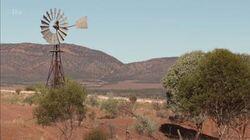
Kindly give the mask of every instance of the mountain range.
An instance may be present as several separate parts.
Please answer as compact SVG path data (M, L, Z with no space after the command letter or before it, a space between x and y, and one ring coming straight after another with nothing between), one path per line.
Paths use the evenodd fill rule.
M130 80L143 83L160 83L161 79L167 71L176 61L177 57L170 57L150 59L150 60L125 64L113 57L101 51L90 49L86 47L72 44L62 44L61 47L63 51L62 58L64 72L66 76L76 80L87 81L101 81L110 83L114 82L125 81ZM27 84L31 83L42 82L46 80L50 63L51 57L50 51L53 46L49 45L29 43L18 43L14 44L1 44L1 84Z

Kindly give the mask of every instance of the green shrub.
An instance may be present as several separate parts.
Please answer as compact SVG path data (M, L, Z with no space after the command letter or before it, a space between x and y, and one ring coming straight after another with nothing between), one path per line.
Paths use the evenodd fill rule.
M88 115L88 118L92 120L93 122L96 118L96 112L95 111L91 111Z
M133 104L135 104L137 100L137 97L133 95L129 96L129 101Z
M118 116L118 107L119 103L118 100L111 98L107 99L109 100L103 101L103 102L101 106L101 109L105 111L108 115L109 118L114 118Z
M153 109L157 111L161 110L162 106L161 104L157 102L153 102L152 105Z
M36 87L32 85L30 85L24 88L26 89L24 90L29 91L35 91L36 89Z
M7 102L11 104L20 104L22 100L21 99L18 95L15 95L7 99Z
M168 118L169 116L166 112L165 110L160 110L156 112L156 116L162 118Z
M87 94L86 89L76 82L72 81L66 81L64 86L55 89L51 88L47 88L43 89L39 92L38 104L34 110L33 114L36 119L38 124L47 126L48 125L53 125L57 127L60 127L60 130L65 139L70 139L74 130L79 126L85 117L86 109L85 100L87 96ZM57 124L63 124L62 126Z
M36 104L37 104L38 100L38 96L36 95L31 95L33 96L29 96L24 99L23 102L29 104L29 105Z
M89 104L91 106L99 106L99 103L97 99L99 97L95 96L89 96L87 99L87 104Z
M138 134L139 133L140 135L144 134L148 134L146 135L152 136L153 133L157 130L157 126L155 122L148 118L144 116L138 116L136 122L134 126L134 128Z
M108 135L102 130L98 128L96 128L94 129L88 133L86 137L85 136L84 140L107 140L108 139Z
M15 92L19 95L21 93L21 89L16 89Z

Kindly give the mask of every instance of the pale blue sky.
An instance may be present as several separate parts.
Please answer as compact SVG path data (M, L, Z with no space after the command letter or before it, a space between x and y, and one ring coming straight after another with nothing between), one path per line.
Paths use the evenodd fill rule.
M157 57L179 56L184 53L194 50L202 50L207 51L216 48L227 48L235 52L246 53L250 53L250 0L1 0L1 43L8 43L30 42L35 43L46 43L40 33L40 20L43 13L50 8L61 8L69 19L69 22L73 24L80 16L88 16L89 22L89 29L83 30L71 29L66 39L65 43L72 43L103 51L113 56L126 63L129 62L144 60Z

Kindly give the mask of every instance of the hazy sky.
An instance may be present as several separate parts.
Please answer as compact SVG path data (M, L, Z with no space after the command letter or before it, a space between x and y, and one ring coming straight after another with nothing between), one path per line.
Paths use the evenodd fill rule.
M113 56L126 63L129 62L144 60L157 57L178 56L188 51L197 50L202 50L207 51L216 48L227 48L235 52L250 53L250 0L1 0L1 43L8 43L30 42L35 43L46 43L40 32L40 20L45 11L51 8L62 8L70 23L74 24L75 20L82 16L88 16L89 22L89 29L85 30L71 29L66 39L65 43L72 43L103 51Z

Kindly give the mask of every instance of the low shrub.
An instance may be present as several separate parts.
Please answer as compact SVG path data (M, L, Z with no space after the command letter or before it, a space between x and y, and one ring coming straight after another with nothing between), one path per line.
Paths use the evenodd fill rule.
M39 103L38 102L38 98L40 98L36 95L32 95L27 97L22 101L25 103L29 104L30 105Z
M105 111L108 115L109 118L114 118L118 116L118 107L119 103L118 100L111 98L110 98L107 100L102 102L101 109Z
M168 118L169 117L168 113L164 110L158 110L160 111L156 111L156 116L162 118Z
M108 139L108 135L102 130L98 128L94 128L94 129L90 131L84 139L85 140L107 140Z
M97 99L97 96L90 96L86 99L88 100L86 101L88 105L93 106L99 106L99 103Z
M133 104L135 104L137 100L137 97L132 95L130 96L129 97L129 101Z
M15 92L19 95L21 93L21 89L16 89Z
M30 86L26 86L25 89L27 91L35 91L36 89L36 87L32 85L28 85Z
M160 103L156 102L153 102L152 105L153 109L157 111L161 110L162 107Z
M143 135L141 134L146 134L150 136L152 136L153 133L157 130L157 126L155 122L152 120L144 116L138 116L136 122L134 126L134 128L138 134Z
M88 118L93 121L96 119L96 112L94 111L90 111L92 112L88 113Z

